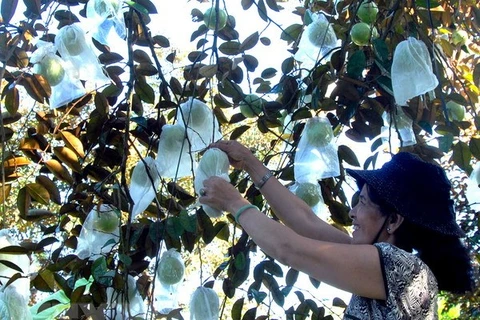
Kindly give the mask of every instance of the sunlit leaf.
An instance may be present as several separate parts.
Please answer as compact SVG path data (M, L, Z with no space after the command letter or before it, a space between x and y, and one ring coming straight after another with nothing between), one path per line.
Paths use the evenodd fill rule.
M83 145L79 138L78 139L75 135L68 131L64 130L60 132L62 139L68 147L76 153L80 158L84 158L85 156Z
M49 204L50 199L50 195L47 189L42 186L41 184L35 183L30 183L26 185L26 188L32 199L42 204L47 205Z
M44 162L45 165L48 169L56 178L69 184L73 184L73 178L66 168L58 161L54 159L51 159Z
M5 93L5 107L10 114L16 114L18 110L19 104L19 94L18 89L14 86L9 86ZM9 1L3 1L2 4L7 2Z
M74 171L80 173L81 171L81 165L80 165L78 157L76 153L68 147L54 147L53 150L55 155L61 162L65 164L69 167Z
M470 162L472 154L470 150L468 145L464 142L463 141L459 141L458 143L453 146L452 151L453 151L451 159L457 166L463 170L467 171L468 175L472 169L470 165Z

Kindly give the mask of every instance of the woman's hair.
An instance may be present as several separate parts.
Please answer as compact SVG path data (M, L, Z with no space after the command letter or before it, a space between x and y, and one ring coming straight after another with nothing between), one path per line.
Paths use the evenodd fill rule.
M449 235L444 235L440 233L412 223L405 218L395 233L395 245L401 249L410 252L416 251L416 255L429 267L437 279L439 290L442 290L460 294L473 290L473 270L469 251L458 237ZM366 187L370 200L374 203L379 206L381 213L386 216L397 212L397 210L383 199L371 188Z

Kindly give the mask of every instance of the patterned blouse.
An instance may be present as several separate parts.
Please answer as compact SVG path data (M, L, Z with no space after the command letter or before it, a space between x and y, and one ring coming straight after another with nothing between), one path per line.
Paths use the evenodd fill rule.
M377 243L375 245L379 251L382 271L387 299L385 300L376 300L353 295L349 304L345 312L344 319L387 319L391 320L404 319L438 319L437 310L437 295L438 291L437 284L435 277L429 268L416 256L387 243Z

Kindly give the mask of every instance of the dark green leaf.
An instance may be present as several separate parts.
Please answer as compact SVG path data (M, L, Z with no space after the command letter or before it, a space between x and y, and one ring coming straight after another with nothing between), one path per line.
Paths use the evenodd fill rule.
M337 297L335 297L332 302L332 305L335 307L346 308L347 306L347 304L341 299Z
M475 86L480 87L480 63L477 63L474 68L473 75L473 79Z
M470 173L472 169L470 165L472 154L470 150L468 145L464 142L460 141L458 143L454 145L453 149L453 153L451 159L457 166L463 170L465 170L468 174Z
M2 264L7 267L15 270L21 273L25 272L18 266L10 261L6 260L0 260L0 264ZM4 269L3 267L2 269Z
M480 138L471 138L470 142L469 143L469 147L472 155L478 160L480 160Z
M260 17L260 18L266 22L270 21L269 20L267 13L267 10L265 5L264 0L258 0L257 6L257 10Z
M274 68L266 68L268 69L263 70L261 74L261 77L265 79L269 79L275 77L277 70Z
M155 94L153 88L147 83L143 81L136 81L134 87L136 93L142 101L152 104L155 102Z
M439 147L442 151L446 153L449 152L454 140L454 136L452 134L448 133L438 138L439 143Z
M259 34L257 31L246 38L241 44L239 48L240 52L244 52L255 47L255 46L258 42L259 38Z
M5 95L5 107L7 111L11 114L16 114L18 110L19 106L19 94L18 89L14 86L12 85L6 90ZM2 3L2 4L6 2L9 2L7 1L3 2Z
M288 286L294 286L298 278L299 272L298 270L291 268L290 268L287 273L286 275L286 279L285 279L287 287Z
M234 130L231 134L229 138L231 140L235 140L239 138L243 133L249 129L250 129L250 126L244 125L239 127L234 129Z
M233 304L231 313L232 319L233 320L241 320L241 315L244 303L244 298L240 298Z
M8 24L13 16L14 16L18 2L18 0L9 0L11 1L4 0L6 1L2 1L1 8L1 16L3 20L3 23Z
M282 31L281 35L281 39L288 42L289 43L296 41L299 37L301 33L303 28L303 24L292 24Z
M240 43L239 43L235 41L228 41L221 44L218 49L224 54L227 55L236 55L241 53L240 47Z
M320 285L320 281L316 280L315 278L309 277L309 279L312 285L316 288L318 288Z
M360 50L357 50L349 59L347 65L347 71L348 75L354 79L360 78L361 77L363 72L366 67L366 57L364 52Z
M436 0L416 0L416 2L415 2L418 7L427 8L434 8L439 6L440 5L438 1Z
M222 286L223 291L228 298L232 298L234 297L236 288L235 287L230 279L226 278L227 279L224 279Z
M353 166L360 167L360 164L356 156L355 152L345 145L339 145L338 150L339 158L349 164Z
M268 7L273 10L277 12L279 12L280 11L277 4L276 0L266 0Z

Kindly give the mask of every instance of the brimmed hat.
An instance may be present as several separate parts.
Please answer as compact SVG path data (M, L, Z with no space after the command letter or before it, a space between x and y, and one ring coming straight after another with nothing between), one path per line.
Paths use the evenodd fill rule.
M392 157L390 161L384 164L381 169L371 170L358 170L346 169L347 173L357 180L357 183L366 184L377 192L379 196L396 209L400 215L410 222L446 235L461 237L466 236L456 222L455 214L450 194L451 185L443 169L436 165L424 161L417 156L407 152L400 152Z

